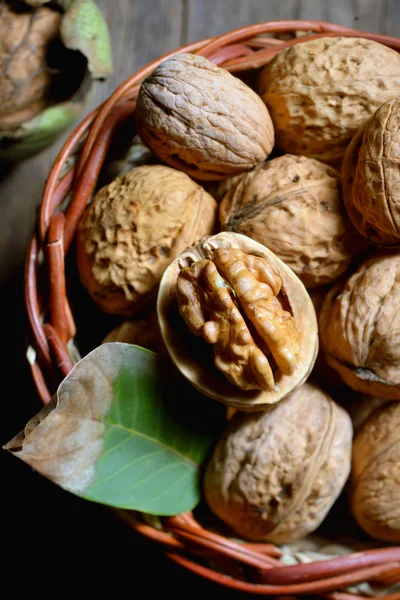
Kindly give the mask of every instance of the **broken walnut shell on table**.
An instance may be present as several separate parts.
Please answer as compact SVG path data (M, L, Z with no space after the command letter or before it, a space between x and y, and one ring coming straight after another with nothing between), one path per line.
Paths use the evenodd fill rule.
M186 250L167 267L160 282L157 304L157 312L162 336L169 355L182 374L201 392L234 408L245 411L259 410L282 399L306 380L314 364L318 349L317 319L311 299L301 281L286 265L264 246L241 234L222 232L213 236L205 237Z
M182 53L164 61L145 79L141 85L137 101L136 118L139 135L145 144L163 161L199 180L220 180L248 170L266 159L274 146L274 130L268 110L259 96L241 80L202 56L186 53Z
M236 413L230 421L220 439L206 468L203 487L205 498L211 510L238 535L244 539L277 543L287 543L303 537L316 529L323 520L342 490L350 471L352 440L352 425L348 414L317 386L307 382L280 402L269 407L264 411L250 414Z

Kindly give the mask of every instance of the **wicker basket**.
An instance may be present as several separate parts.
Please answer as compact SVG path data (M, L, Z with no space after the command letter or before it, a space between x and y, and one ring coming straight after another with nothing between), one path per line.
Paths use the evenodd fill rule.
M204 56L227 69L246 77L271 60L281 49L311 38L336 35L366 37L400 51L400 40L380 35L370 34L328 23L312 21L279 21L258 24L239 29L216 38L203 40L186 46L150 63L123 83L105 103L88 115L69 137L51 169L43 194L37 230L30 244L26 266L25 293L30 332L28 357L37 390L43 403L47 403L61 381L73 367L71 347L77 333L67 294L65 263L79 219L95 187L112 141L120 127L133 119L135 101L141 81L165 59L179 52L193 52ZM210 580L234 589L261 595L288 595L292 598L301 595L349 600L364 596L341 591L357 583L369 581L387 586L400 581L400 547L391 546L353 553L327 560L285 567L280 560L281 550L269 544L245 544L209 530L199 524L191 513L162 520L162 528L147 523L133 512L117 511L131 528L164 546L167 556L187 569ZM400 592L380 597L390 600L400 599Z

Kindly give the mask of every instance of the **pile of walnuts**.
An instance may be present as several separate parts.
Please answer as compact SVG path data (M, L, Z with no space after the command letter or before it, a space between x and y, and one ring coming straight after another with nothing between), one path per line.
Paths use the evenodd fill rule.
M161 63L141 85L136 108L137 131L142 142L152 153L151 163L135 167L98 191L81 219L77 234L77 262L81 280L100 310L124 318L105 340L141 344L167 356L196 388L229 407L227 426L207 466L203 482L204 496L211 510L235 533L245 539L287 543L313 532L322 522L345 487L351 510L360 527L375 539L400 542L400 222L400 55L386 46L363 38L327 37L301 42L282 51L260 71L255 90L200 55L180 54Z

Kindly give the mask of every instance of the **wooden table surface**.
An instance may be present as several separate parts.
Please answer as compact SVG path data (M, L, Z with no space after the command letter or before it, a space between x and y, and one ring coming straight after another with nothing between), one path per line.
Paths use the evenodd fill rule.
M1 455L1 471L3 475L3 494L2 527L7 533L1 537L3 549L7 554L0 594L3 599L22 598L28 593L31 598L64 598L72 594L76 599L108 593L115 597L123 594L130 598L145 596L143 585L147 586L146 595L169 592L180 598L196 589L200 594L214 592L225 597L240 597L235 593L225 591L192 576L162 558L153 545L143 541L120 524L108 511L67 494L3 451ZM109 96L112 91L130 75L147 63L173 49L191 41L217 35L244 25L269 20L294 19L312 19L328 21L368 31L400 36L400 0L98 0L111 30L114 64L114 72L107 82L97 85L95 92L81 117ZM37 412L39 405L25 362L24 349L25 318L23 302L23 266L27 245L32 232L41 195L48 172L67 134L62 139L40 155L12 168L0 168L0 273L2 310L4 326L3 390L2 444L20 430L31 416Z

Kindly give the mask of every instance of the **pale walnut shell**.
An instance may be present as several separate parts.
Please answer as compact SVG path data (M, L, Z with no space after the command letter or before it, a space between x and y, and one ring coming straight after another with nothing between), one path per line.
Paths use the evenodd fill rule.
M365 249L366 244L353 227L345 211L341 197L339 173L332 168L314 159L287 154L266 162L240 177L236 183L229 188L220 205L219 216L222 230L233 231L246 235L268 247L295 272L308 288L332 282L348 269L352 260Z
M371 257L363 263L347 281L333 286L326 298L319 316L320 338L329 364L336 369L346 384L355 390L370 395L391 399L400 399L400 312L399 308L400 290L400 254L384 254Z
M252 168L268 156L274 146L274 131L269 113L259 96L242 81L203 57L192 54L180 54L163 62L143 81L138 96L136 114L138 132L143 141L157 156L170 165L187 173L196 179L205 180L224 179Z
M383 104L369 120L357 133L352 140L346 152L343 164L343 198L347 212L355 227L370 242L381 247L400 246L400 99L391 99Z
M370 535L376 539L393 542L400 542L400 402L395 402L386 404L374 411L364 423L354 440L352 466L351 489L351 503L354 516L361 527Z
M400 54L382 44L363 38L339 37L326 37L299 43L279 53L261 72L259 83L259 91L269 110L274 124L277 145L285 152L309 156L325 162L335 163L341 159L351 138L362 124L386 101L400 94Z
M238 535L244 539L270 542L279 544L290 542L303 537L316 529L323 520L340 493L350 472L352 437L351 420L345 411L333 402L331 398L316 386L306 383L281 402L264 411L253 414L235 413L218 443L206 468L204 482L204 495L210 509Z
M164 273L160 284L157 302L157 312L162 336L170 357L183 375L202 393L223 403L228 406L244 411L255 411L265 408L270 404L277 402L305 382L313 367L318 350L317 320L312 302L302 283L292 271L268 249L257 242L243 235L229 232L222 232L216 235L199 240L171 263ZM176 292L178 277L183 268L204 259L212 259L214 250L220 248L229 248L238 249L250 255L265 258L283 282L280 297L295 320L299 342L299 349L296 366L292 376L280 373L273 390L243 390L229 382L214 365L212 347L191 333L188 329L179 312Z
M140 319L132 320L126 320L107 334L102 343L119 342L137 345L150 350L159 354L167 354L162 338L158 323L156 311L152 311L150 314Z
M101 310L109 313L131 316L148 308L155 299L159 282L164 271L174 258L197 239L213 232L215 226L217 205L215 200L185 174L169 167L159 165L143 166L135 168L101 189L95 196L83 215L77 231L77 263L81 281Z
M54 75L48 67L46 55L49 43L58 36L61 16L60 12L46 7L41 7L33 11L24 11L18 12L11 9L9 5L2 3L0 7L0 126L3 130L16 127L37 114L48 104L48 96Z

